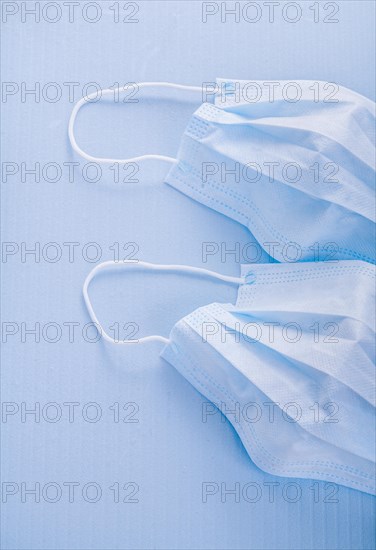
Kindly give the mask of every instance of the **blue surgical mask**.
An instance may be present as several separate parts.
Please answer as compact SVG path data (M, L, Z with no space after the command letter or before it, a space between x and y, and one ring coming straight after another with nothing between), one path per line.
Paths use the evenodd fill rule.
M98 272L109 269L151 269L157 271L175 271L213 277L239 286L237 301L234 305L214 303L200 308L176 323L168 337L154 335L142 338L137 342L158 341L164 344L161 356L178 370L207 399L217 406L233 425L253 461L266 472L282 476L326 480L375 494L375 376L374 353L375 319L375 269L370 264L359 261L341 261L336 263L265 264L243 265L241 277L228 277L207 270L185 266L160 266L152 264L106 262L97 266L88 276L84 285L84 298L92 319L100 327L88 295L89 283ZM101 328L102 335L110 342L115 341Z
M129 159L109 159L92 157L80 149L74 137L74 122L78 111L88 98L81 100L74 108L69 126L69 134L73 148L88 160L100 162L137 162L148 159L158 159L172 163L172 167L166 178L167 183L197 201L245 225L270 256L281 262L357 259L375 263L375 105L372 101L344 87L331 88L323 83L310 81L297 81L291 91L292 82L282 81L271 87L260 81L251 82L218 79L213 93L214 103L205 102L192 116L182 138L177 159L159 155L145 155ZM202 88L160 83L141 83L139 88L153 86L170 87L202 93ZM114 94L113 89L102 93Z

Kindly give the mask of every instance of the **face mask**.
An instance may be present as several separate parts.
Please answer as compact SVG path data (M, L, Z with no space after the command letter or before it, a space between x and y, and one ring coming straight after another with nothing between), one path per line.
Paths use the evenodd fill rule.
M74 137L74 123L78 111L91 97L84 98L74 107L69 126L69 136L73 148L87 160L99 162L137 162L148 159L159 159L173 164L165 182L194 199L246 226L269 255L279 261L323 261L343 259L358 259L372 263L376 262L374 241L375 221L374 181L375 177L375 104L362 96L345 88L312 81L299 81L294 83L280 82L274 88L262 82L219 80L213 90L214 104L206 102L195 112L183 135L177 159L159 155L145 155L128 159L109 159L92 157L80 149ZM140 83L139 88L155 86L202 92L202 88L160 83ZM103 95L115 94L113 90L104 90Z
M241 278L224 276L207 270L185 266L159 266L142 262L129 264L110 262L98 265L88 276L84 285L84 298L92 320L100 326L88 296L88 287L95 274L105 269L144 268L159 271L177 271L216 278L239 286L238 297L235 305L214 303L197 309L174 325L169 339L162 336L143 337L138 342L159 341L165 344L161 356L177 369L210 403L208 421L217 407L233 425L251 458L260 468L274 475L325 480L375 494L375 459L374 432L375 416L374 315L375 271L371 265L358 261L341 261L337 263L266 264L243 265ZM110 342L115 341L100 328L103 337Z

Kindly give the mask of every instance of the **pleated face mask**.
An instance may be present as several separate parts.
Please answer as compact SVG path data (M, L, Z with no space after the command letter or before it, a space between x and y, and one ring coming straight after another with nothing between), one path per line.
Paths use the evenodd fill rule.
M236 305L215 303L199 308L175 324L168 339L162 336L143 337L138 342L159 341L164 344L161 356L172 365L209 401L221 411L233 425L251 458L263 470L279 476L319 479L340 484L369 493L375 494L375 375L374 352L375 322L374 304L375 292L375 273L373 265L359 261L341 261L336 263L264 264L242 266L242 276L238 278L220 275L210 271L186 266L159 266L142 262L129 264L109 262L98 265L87 277L84 287L84 298L92 319L97 324L106 340L115 342L100 326L88 296L88 286L95 275L104 269L121 268L181 271L201 276L210 276L239 286Z
M129 159L109 159L92 157L79 149L74 136L74 122L78 111L85 102L85 98L78 103L72 113L69 128L69 135L73 148L86 159L99 162L137 162L147 159L160 159L174 164L166 177L167 183L197 201L245 225L270 256L281 262L356 259L375 263L375 103L348 89L320 82L306 81L272 83L224 80L218 79L216 85L212 87L214 103L205 102L193 115L182 137L177 159L159 155L145 155ZM160 83L140 83L139 87L160 86L202 92L202 88ZM102 93L114 94L114 90L107 90Z

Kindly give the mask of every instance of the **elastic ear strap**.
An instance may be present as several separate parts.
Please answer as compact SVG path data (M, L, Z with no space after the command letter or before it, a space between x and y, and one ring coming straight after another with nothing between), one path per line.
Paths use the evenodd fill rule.
M92 321L100 328L102 337L109 342L116 344L143 343L155 341L161 342L165 344L169 343L169 339L159 335L154 335L143 337L137 340L129 340L117 341L106 333L96 315L92 306L88 293L88 288L91 282L98 272L108 269L118 268L123 269L133 266L133 268L141 268L153 271L164 271L185 273L210 277L225 282L239 285L245 282L244 277L235 277L223 275L203 268L181 265L164 265L149 263L141 261L136 262L132 261L119 262L111 261L106 261L96 266L88 275L85 280L83 287L83 294L86 306Z
M82 106L86 104L92 99L97 98L97 90L95 92L84 97L77 102L72 111L69 122L68 131L69 138L71 145L75 152L87 160L92 162L103 163L115 163L124 164L132 162L136 162L153 159L161 160L171 163L177 163L176 159L172 157L156 154L149 154L123 159L119 159L95 157L82 150L77 143L74 133L74 126L77 115ZM203 93L201 87L183 85L165 82L143 82L136 84L139 89L152 87L169 88L181 90L186 90ZM115 89L105 89L101 90L101 97L126 91L124 88L117 88Z

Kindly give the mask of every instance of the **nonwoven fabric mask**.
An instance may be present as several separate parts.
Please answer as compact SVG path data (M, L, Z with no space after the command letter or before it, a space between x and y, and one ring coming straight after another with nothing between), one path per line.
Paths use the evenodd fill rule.
M375 241L375 103L361 95L344 87L316 81L289 81L267 82L218 79L211 87L194 87L164 83L138 83L139 89L156 86L200 93L207 100L194 112L181 140L177 159L161 155L147 155L126 159L97 158L87 154L78 146L74 134L74 124L78 111L91 97L81 99L73 109L69 125L69 136L73 149L89 161L112 163L137 162L148 159L159 159L172 164L165 182L197 201L245 225L268 254L278 261L323 261L343 259L357 259L376 264ZM112 90L103 90L102 95L114 95Z
M144 262L132 263L106 262L95 267L84 282L84 298L92 320L98 325L104 338L113 343L127 344L134 341L114 341L102 328L92 306L88 293L89 284L99 271L111 269L145 269L191 273L197 276L208 276L239 286L236 304L214 303L200 307L176 323L168 338L156 335L139 338L138 343L158 341L165 345L160 355L181 373L209 402L214 404L231 422L249 455L257 466L271 474L287 477L320 479L375 494L375 373L374 352L375 330L375 267L362 261L340 261L335 263L262 264L242 265L241 277L226 276L203 269L186 266L161 266Z

